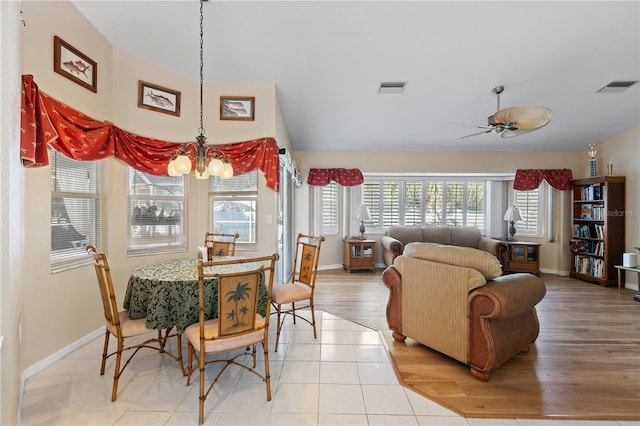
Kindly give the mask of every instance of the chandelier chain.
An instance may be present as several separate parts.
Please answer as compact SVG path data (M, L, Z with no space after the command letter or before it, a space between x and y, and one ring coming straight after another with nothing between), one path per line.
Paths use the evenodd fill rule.
M203 125L203 71L204 67L203 54L203 2L202 0L200 2L200 123L199 134L204 135L205 131Z

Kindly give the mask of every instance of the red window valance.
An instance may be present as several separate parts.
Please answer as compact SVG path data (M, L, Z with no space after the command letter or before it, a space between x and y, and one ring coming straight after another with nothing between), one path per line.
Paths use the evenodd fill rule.
M364 180L363 176L360 170L356 168L352 169L337 168L323 169L312 168L309 172L307 182L309 185L320 186L325 186L334 181L339 184L345 186L354 186L362 184Z
M538 188L542 181L545 180L552 187L559 190L567 190L571 189L572 173L570 169L519 169L516 171L513 188L516 190L526 191Z
M72 159L89 161L112 157L116 157L137 170L156 175L167 175L167 166L172 156L185 142L171 142L139 136L121 129L111 123L98 121L72 108L40 91L30 75L23 75L21 130L21 158L24 167L41 167L49 164L47 144ZM279 163L278 148L274 138L261 138L260 139L217 146L228 158L234 169L234 174L240 174L260 168L266 177L266 186L278 192L279 184Z

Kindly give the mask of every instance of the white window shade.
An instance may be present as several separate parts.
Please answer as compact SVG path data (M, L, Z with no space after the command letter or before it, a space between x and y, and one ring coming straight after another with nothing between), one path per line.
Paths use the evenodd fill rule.
M51 217L51 244L50 259L52 272L56 272L90 263L90 259L87 255L85 247L88 244L101 245L102 225L100 211L101 198L98 190L97 177L97 163L93 161L77 161L64 156L50 149Z
M522 235L539 236L541 233L541 219L539 214L540 210L541 187L527 191L514 191L515 204L520 210L523 220L516 223L517 234Z
M320 235L337 235L339 230L338 223L339 202L338 195L338 186L334 181L328 185L317 188L320 192L320 200L319 204L320 214Z
M257 200L258 196L257 171L250 172L224 179L217 177L210 180L209 198L210 202L210 232L232 234L239 233L237 243L239 247L257 243Z
M132 254L169 252L186 249L187 244L185 215L186 193L184 176L173 177L152 175L129 167L128 180L129 193L128 198L128 232L127 241L128 253Z

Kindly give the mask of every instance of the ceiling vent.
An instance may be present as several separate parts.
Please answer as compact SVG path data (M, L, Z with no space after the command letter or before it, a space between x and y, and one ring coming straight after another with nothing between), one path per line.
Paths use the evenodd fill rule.
M381 82L378 89L378 94L402 94L406 86L407 82Z
M623 92L638 82L639 81L613 81L600 89L595 92L597 93L619 93Z

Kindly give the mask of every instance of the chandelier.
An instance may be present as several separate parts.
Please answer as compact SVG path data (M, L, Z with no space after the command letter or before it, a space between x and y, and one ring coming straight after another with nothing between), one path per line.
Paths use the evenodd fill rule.
M229 178L233 176L234 171L226 155L214 145L210 144L206 144L207 140L203 124L203 12L203 3L209 0L200 0L200 126L198 130L199 135L195 137L196 142L190 142L181 147L170 160L167 169L169 176L179 176L190 173L192 166L192 156L195 156L195 162L196 166L195 173L197 179L206 179L212 176L218 176L222 178Z

